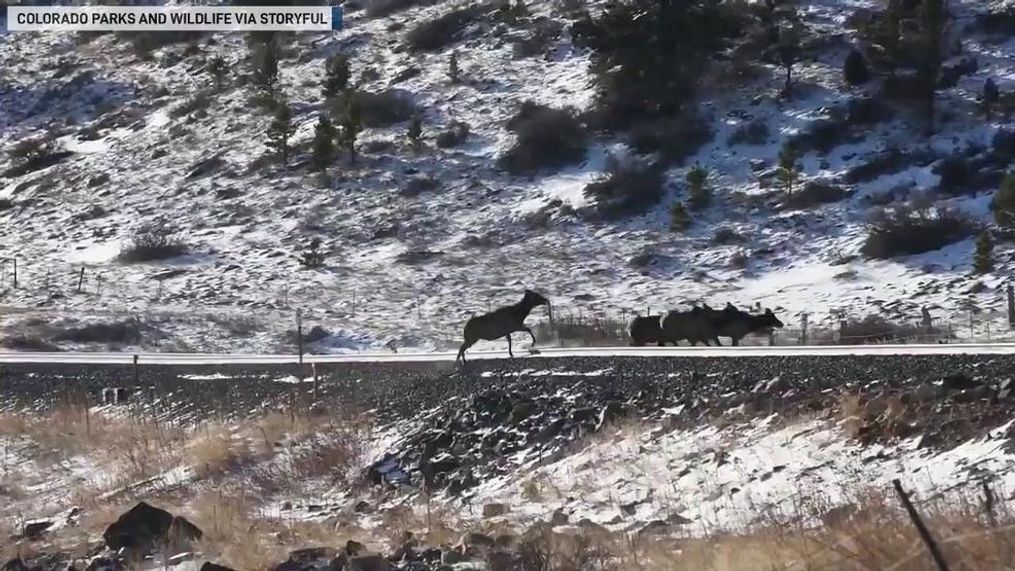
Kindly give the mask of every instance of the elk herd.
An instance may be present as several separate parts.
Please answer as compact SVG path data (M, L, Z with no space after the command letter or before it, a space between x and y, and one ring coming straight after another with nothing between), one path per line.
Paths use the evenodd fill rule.
M759 315L743 311L728 302L722 310L715 310L706 304L687 311L671 311L664 315L634 317L629 330L632 345L639 346L654 343L661 347L669 343L676 345L681 341L688 341L692 346L699 343L721 345L718 337L729 337L735 347L747 335L769 332L784 325L769 308ZM465 361L465 352L479 340L507 339L509 355L513 357L511 334L517 332L529 333L534 346L536 341L534 333L523 323L535 306L545 305L552 316L552 306L547 298L531 290L525 290L522 300L518 302L469 319L464 326L464 341L460 347L456 360Z

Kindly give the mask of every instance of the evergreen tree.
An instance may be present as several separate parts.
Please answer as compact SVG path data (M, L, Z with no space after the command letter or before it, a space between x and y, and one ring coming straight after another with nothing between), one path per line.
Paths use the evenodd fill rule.
M255 48L254 55L254 79L257 84L269 91L274 91L278 81L278 47L273 38L265 43L259 45Z
M288 164L289 153L290 149L289 142L295 131L295 127L292 123L292 118L291 111L287 102L283 100L278 100L275 106L275 112L267 131L268 141L266 145L278 153L279 158L283 165Z
M780 31L778 47L779 60L785 71L785 83L783 91L784 96L788 98L791 97L792 81L792 70L800 55L800 39L797 30L791 27L786 27Z
M324 265L325 254L320 250L321 240L315 237L311 241L307 250L300 255L300 262L303 267L310 269L314 269L319 268Z
M341 135L343 147L349 152L351 162L355 163L356 157L356 141L360 132L362 131L362 121L359 103L354 95L350 94L347 102L342 124L342 135Z
M787 145L779 152L777 176L787 196L790 197L793 193L795 185L799 177L799 168L797 164L798 156L795 150Z
M691 220L687 209L682 202L676 201L672 204L670 211L670 228L675 232L681 232L687 229L690 225Z
M993 255L994 245L992 237L989 231L985 230L980 233L975 242L975 249L973 263L975 273L982 274L990 272L994 266L994 259Z
M845 60L844 69L844 79L847 84L853 86L864 84L870 80L870 72L865 59L859 51L852 49Z
M707 185L708 171L699 165L696 165L687 172L686 179L689 190L689 206L693 209L702 209L708 207L711 202L711 191Z
M315 127L315 132L313 142L313 164L320 170L324 172L333 159L335 150L335 144L336 130L327 115L321 114L319 120Z
M1000 98L999 90L996 84L992 78L988 78L984 84L982 96L983 105L988 120L990 119L993 106L996 105Z
M923 93L928 135L933 134L935 130L935 117L936 95L944 54L945 33L947 25L947 0L922 0L920 7L920 27L922 48L919 55L918 76Z
M885 0L885 10L875 27L873 37L873 43L881 52L885 63L889 70L889 72L893 77L901 56L902 21L904 14L904 0Z
M327 61L325 69L325 78L322 90L324 98L331 98L347 90L351 74L349 57L343 53L338 53Z
M208 71L212 78L216 90L221 91L225 81L228 71L225 60L220 56L215 56L208 60L207 67Z
M1015 228L1015 173L1009 173L1003 180L991 203L991 209L993 210L995 219L998 225L1007 228Z
M449 77L452 83L458 83L460 78L460 71L458 61L458 55L457 51L453 51L450 56L448 69Z
M419 115L414 115L409 125L407 135L408 138L413 151L418 153L422 145L422 122Z

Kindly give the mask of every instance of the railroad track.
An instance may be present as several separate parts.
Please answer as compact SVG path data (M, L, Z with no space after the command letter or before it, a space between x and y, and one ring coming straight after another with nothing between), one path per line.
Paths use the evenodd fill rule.
M635 357L765 357L928 355L1015 355L1015 343L995 343L991 344L940 344L784 346L698 347L621 347L545 348L532 353L522 350L514 352L517 359L608 357L612 358ZM269 365L290 364L300 362L297 354L133 353L123 352L0 352L0 364L133 364L135 357L140 365ZM371 363L454 362L457 352L415 353L358 353L321 355L303 354L304 363ZM507 351L475 351L467 354L468 361L509 359Z

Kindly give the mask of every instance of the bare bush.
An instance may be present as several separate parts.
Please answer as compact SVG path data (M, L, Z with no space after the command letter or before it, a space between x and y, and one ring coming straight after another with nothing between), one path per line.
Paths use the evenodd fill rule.
M657 163L623 162L611 159L606 175L588 184L583 191L586 196L596 200L595 212L603 218L614 219L643 212L657 204L662 199L664 180L664 168Z
M955 211L943 208L915 209L911 207L901 206L893 209L876 213L868 227L868 235L861 250L864 256L874 259L886 259L903 255L911 255L936 250L961 240L973 234L975 226L968 217Z
M118 258L123 263L136 263L168 259L189 253L189 247L184 239L176 234L175 230L163 221L140 227L121 251Z

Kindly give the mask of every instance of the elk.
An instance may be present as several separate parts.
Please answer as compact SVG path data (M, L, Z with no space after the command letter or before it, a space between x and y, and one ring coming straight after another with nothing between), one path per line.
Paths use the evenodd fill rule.
M775 316L771 309L767 309L761 314L751 314L741 311L731 304L727 304L724 312L729 311L732 317L716 328L716 335L730 337L733 346L739 346L740 342L746 335L768 331L775 328L781 328L785 325Z
M518 332L526 332L531 336L534 345L536 340L532 330L523 323L534 307L541 305L551 306L549 300L538 293L531 290L525 290L523 298L520 302L499 308L491 312L470 318L464 326L464 341L459 350L456 362L460 360L465 364L465 351L480 339L487 340L495 340L503 337L507 339L509 356L513 357L511 337L511 333Z

